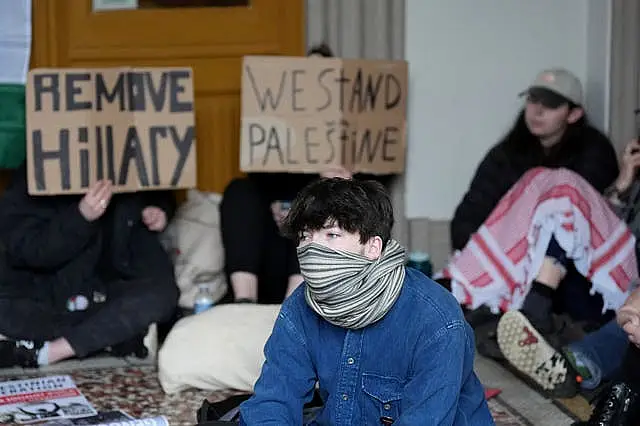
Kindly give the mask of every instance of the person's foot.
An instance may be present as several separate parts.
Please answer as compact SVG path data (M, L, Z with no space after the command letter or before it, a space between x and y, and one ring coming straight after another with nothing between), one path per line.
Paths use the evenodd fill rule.
M107 349L107 352L116 357L121 357L134 356L140 359L143 359L147 357L149 352L147 348L144 344L144 335L139 335L130 339L115 345Z
M593 412L588 422L580 424L587 426L634 426L640 424L640 395L634 391L625 382L619 382L614 384L604 393L603 397L598 399Z
M505 357L517 370L528 378L544 392L553 397L569 398L575 396L578 392L579 387L578 383L579 377L560 351L555 349L553 345L536 329L522 312L513 310L504 314L498 323L497 334L497 339L500 349Z
M44 343L40 342L21 340L17 341L13 340L2 340L0 343L0 368L20 367L29 368L38 368L38 352Z

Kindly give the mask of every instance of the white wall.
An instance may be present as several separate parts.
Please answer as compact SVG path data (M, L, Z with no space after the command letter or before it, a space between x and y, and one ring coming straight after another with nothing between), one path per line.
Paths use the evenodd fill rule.
M484 153L508 130L523 103L516 95L527 87L537 72L546 67L563 66L573 71L582 80L587 92L587 109L595 124L601 127L608 125L608 89L611 0L459 0L406 0L406 58L409 62L410 78L408 160L406 178L406 213L409 218L450 219Z

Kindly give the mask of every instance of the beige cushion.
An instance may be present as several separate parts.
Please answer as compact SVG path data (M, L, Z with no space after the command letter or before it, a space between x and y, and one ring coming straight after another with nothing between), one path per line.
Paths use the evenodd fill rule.
M222 198L220 194L202 192L195 190L190 190L187 195L187 199L179 208L175 216L163 234L163 243L173 258L175 269L175 276L180 292L179 305L184 308L192 308L198 288L195 283L205 281L215 302L219 300L226 294L227 286L224 270L224 254L220 230L219 204Z
M181 319L172 329L159 352L158 358L160 382L165 393L173 393L192 388L215 391L227 389L234 389L251 392L260 374L264 358L263 348L271 332L280 309L280 305L228 304L214 307L202 313Z

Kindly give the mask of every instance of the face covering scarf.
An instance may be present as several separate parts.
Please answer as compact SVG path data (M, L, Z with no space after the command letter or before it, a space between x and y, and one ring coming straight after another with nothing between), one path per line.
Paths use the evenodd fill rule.
M306 282L305 298L308 305L319 315L334 325L349 329L360 329L377 322L390 310L400 294L405 276L405 249L394 240L390 240L379 258L374 260L369 259L362 255L333 249L314 243L298 248L298 256L301 273Z

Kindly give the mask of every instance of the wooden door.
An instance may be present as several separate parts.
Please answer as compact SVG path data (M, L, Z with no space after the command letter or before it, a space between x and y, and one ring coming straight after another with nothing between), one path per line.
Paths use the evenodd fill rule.
M233 3L228 1L210 0L208 7L160 7L181 4L177 1L140 1L142 7L136 10L93 12L91 0L34 0L32 67L189 66L194 69L197 140L198 187L203 190L222 192L228 181L239 174L239 141L241 62L242 56L254 54L304 55L304 0L248 0L249 6L229 7L216 7L212 5ZM198 5L207 3L199 0Z

